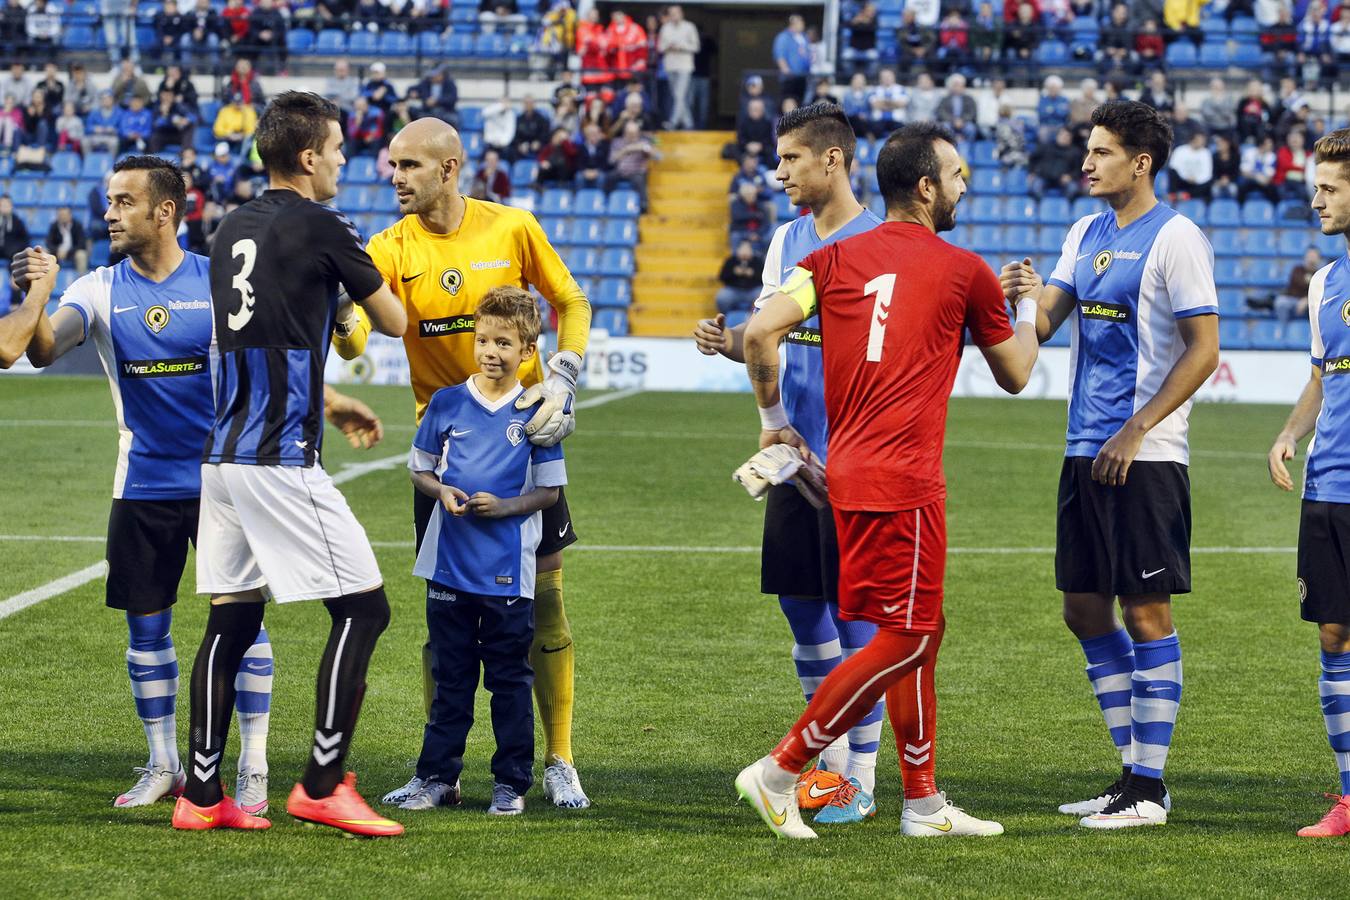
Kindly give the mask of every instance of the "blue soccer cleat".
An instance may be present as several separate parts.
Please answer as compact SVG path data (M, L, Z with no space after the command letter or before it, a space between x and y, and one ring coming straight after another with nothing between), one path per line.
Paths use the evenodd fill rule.
M815 816L814 821L819 824L847 824L861 822L876 814L876 804L874 796L862 789L859 781L855 778L849 778L834 794L829 803Z

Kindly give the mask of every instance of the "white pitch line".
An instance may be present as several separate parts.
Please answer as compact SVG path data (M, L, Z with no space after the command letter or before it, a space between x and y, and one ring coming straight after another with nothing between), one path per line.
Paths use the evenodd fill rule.
M103 575L106 570L106 562L101 562L59 578L37 588L16 595L0 602L0 620L47 599L77 588ZM346 465L331 477L335 484L342 484L369 473L394 468L408 459L406 452L370 461ZM93 536L64 536L0 535L0 541L40 541L78 543L102 543L106 538ZM631 388L589 398L574 405L576 409L592 408L641 393L641 388ZM106 422L90 420L0 420L0 424L63 424L79 426L106 426Z

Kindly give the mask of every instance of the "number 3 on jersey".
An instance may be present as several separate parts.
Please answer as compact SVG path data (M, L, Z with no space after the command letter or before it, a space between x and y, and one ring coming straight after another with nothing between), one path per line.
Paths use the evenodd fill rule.
M226 321L231 330L237 331L243 328L251 318L255 303L254 289L248 280L256 261L256 242L251 239L243 239L234 243L231 249L231 256L235 258L242 257L243 261L239 272L232 278L231 287L240 293L242 303L238 311L230 313Z
M874 278L864 286L864 295L876 295L870 328L866 356L866 362L880 362L883 352L886 324L888 319L897 276L893 274L883 274Z

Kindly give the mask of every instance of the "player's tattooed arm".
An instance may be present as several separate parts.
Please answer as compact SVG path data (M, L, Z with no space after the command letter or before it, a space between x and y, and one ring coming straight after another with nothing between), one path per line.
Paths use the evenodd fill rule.
M744 352L748 377L755 395L761 421L760 448L786 442L809 455L810 451L805 442L789 423L782 404L778 378L779 343L791 329L802 322L806 314L798 301L784 293L777 293L768 298L747 324L744 339Z
M771 383L777 385L779 378L779 367L775 364L764 364L747 361L747 370L749 378L753 382Z

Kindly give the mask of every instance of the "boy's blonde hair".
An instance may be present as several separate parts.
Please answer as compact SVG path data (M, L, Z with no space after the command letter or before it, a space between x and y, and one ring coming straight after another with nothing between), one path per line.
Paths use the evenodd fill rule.
M488 291L479 303L475 311L475 318L489 317L503 320L515 328L523 344L528 345L537 342L542 326L541 318L538 307L532 295L519 287L506 285L495 287Z
M1313 147L1314 158L1316 163L1329 162L1340 163L1344 166L1350 162L1350 129L1339 129L1326 134L1316 141Z

